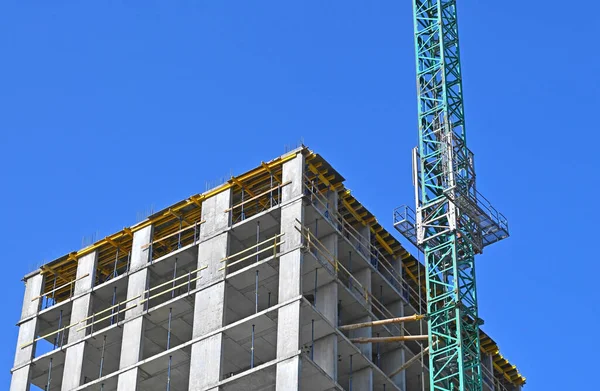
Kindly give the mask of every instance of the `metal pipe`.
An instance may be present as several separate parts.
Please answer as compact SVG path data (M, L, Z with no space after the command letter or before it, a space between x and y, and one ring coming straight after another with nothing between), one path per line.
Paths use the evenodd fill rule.
M60 310L59 317L58 327L57 344L58 345L61 347L62 347L62 343L63 339L62 336L64 335L64 331L61 331L62 325L63 310ZM60 338L60 344L59 341L58 341Z
M256 240L256 253L257 251L256 258L256 262L260 261L259 260L259 247L260 239L259 241L260 235L260 221L257 221Z
M353 252L349 251L349 260L348 271L350 275L352 272L352 253ZM352 288L352 278L349 278L349 285L350 291Z
M52 364L53 358L50 358L49 365L48 375L46 389L48 391L50 391L51 379L52 368Z
M168 366L167 381L166 391L170 391L171 375L171 371L172 355L170 355L169 358Z
M182 219L183 218L179 217L179 224L178 241L178 249L182 248L181 247L181 237L182 223Z
M113 325L114 323L114 316L113 318L114 312L114 308L116 300L116 296L117 288L116 285L113 290L113 295L111 307L113 307L111 310L111 319L110 324Z
M255 313L258 313L258 288L259 276L259 272L260 271L256 270L255 285Z
M119 252L119 247L117 247L116 252L115 261L113 271L113 277L114 279L117 275L117 267Z
M178 259L176 256L174 263L173 280L173 281L172 285L173 289L171 293L171 297L173 298L175 293L174 288L175 290L175 282L177 275L177 263Z
M315 272L314 289L314 306L316 309L317 303L317 293L318 275L318 268L315 268Z
M106 341L106 335L104 335L103 340L101 355L100 365L99 372L99 378L103 377L102 376L104 360L105 351Z
M55 295L56 287L57 277L55 274L53 285L52 299L53 305L55 302Z
M312 319L311 322L311 352L310 356L311 360L314 360L314 319Z
M388 375L389 379L396 375L408 368L413 362L421 358L423 355L428 354L430 347L426 347L428 348L423 349L420 353L414 356L397 369Z
M255 333L255 326L253 323L252 327L251 342L251 361L250 368L253 368L254 366L254 351Z
M270 174L270 184L271 192L269 193L270 197L270 208L274 207L273 206L273 176L274 175Z
M245 213L244 209L245 201L244 203L245 197L245 192L244 188L242 188L241 199L241 219L242 221L245 220Z
M413 341L424 340L428 339L428 335L411 335L409 336L402 336L382 337L376 338L378 337L363 337L349 339L352 343L362 344L378 342L392 342Z
M170 307L169 310L168 324L168 328L167 345L166 350L169 350L170 348L171 336L171 330L172 312L172 307Z
M417 321L421 319L425 318L425 316L416 314L413 315L402 317L371 321L341 326L340 325L339 329L345 331L349 330L353 330L368 327L377 326L390 324L394 324L413 321Z

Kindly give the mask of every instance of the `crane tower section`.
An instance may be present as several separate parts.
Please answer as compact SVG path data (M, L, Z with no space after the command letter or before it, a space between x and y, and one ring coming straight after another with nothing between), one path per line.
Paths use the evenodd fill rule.
M398 208L394 214L394 226L425 254L426 273L430 390L481 391L482 387L479 335L480 320L478 314L474 257L488 245L508 237L508 224L504 216L494 209L486 199L477 192L473 153L467 147L463 100L456 0L413 0L418 99L419 143L413 152L413 178L415 187L416 213L409 207Z

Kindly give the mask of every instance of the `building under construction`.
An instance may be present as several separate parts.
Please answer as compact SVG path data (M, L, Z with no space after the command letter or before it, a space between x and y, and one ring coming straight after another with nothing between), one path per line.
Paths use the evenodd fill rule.
M344 178L322 157L303 146L230 180L206 193L194 195L168 207L141 222L44 265L24 277L25 291L10 390L178 391L221 390L380 390L430 390L429 380L426 269L344 186ZM519 391L526 380L502 355L495 341L480 329L479 341L483 390Z

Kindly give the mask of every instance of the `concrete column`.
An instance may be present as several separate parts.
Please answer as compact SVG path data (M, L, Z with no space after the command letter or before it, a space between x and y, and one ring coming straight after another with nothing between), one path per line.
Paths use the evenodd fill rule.
M228 214L224 211L230 206L231 198L231 191L224 191L204 201L202 207L202 220L206 221L202 227L198 249L198 267L209 266L202 272L202 278L196 282L196 288L203 289L195 294L194 316L192 338L198 338L220 328L225 325L226 292L225 279L225 270L218 270L224 265L220 260L227 256L229 237L229 232L222 232L227 229L229 221ZM220 381L222 369L222 352L223 336L221 332L208 338L200 340L192 345L191 352L189 387L189 391L197 391L217 388L216 384Z
M373 369L369 367L361 369L353 374L352 383L352 388L348 391L369 391L373 390Z
M37 330L37 318L35 317L24 322L20 323L14 363L15 367L28 363L33 357L35 353L35 344L21 349L21 346L35 339ZM25 278L25 291L22 310L21 319L24 319L36 315L39 310L41 303L41 299L31 300L42 294L44 277L38 272ZM31 365L28 364L13 372L10 387L10 391L29 391L30 373Z
M95 251L78 259L77 263L76 280L74 290L74 299L72 304L71 319L71 324L77 323L91 315L93 306L91 291L94 285L98 254ZM62 384L61 390L67 391L77 387L83 383L83 368L85 345L85 341L82 341L86 334L86 328L79 330L80 326L76 326L68 330L68 344L76 343L67 348L66 352Z
M338 349L337 342L337 334L331 334L320 339L314 342L313 356L314 362L322 368L332 379L337 380ZM316 296L315 307L336 328L338 324L338 285L335 280L323 286L319 287ZM338 246L338 236L336 232L320 239L329 252L337 258Z
M405 355L405 347L404 343L401 343L398 349L388 352L380 358L381 366L384 373L388 374L395 370L404 364L406 360ZM405 315L404 310L404 301L401 299L393 303L388 304L387 307L395 317L401 317ZM402 390L406 391L406 371L401 372L390 379ZM400 323L399 325L400 329L400 335L404 335L404 329ZM389 328L394 332L396 331L394 327Z
M281 251L285 254L280 257L279 272L279 288L278 299L280 303L299 297L302 293L301 279L302 273L302 261L303 257L301 249L302 237L295 227L304 222L304 207L301 199L295 199L303 194L304 155L298 154L295 158L283 164L283 182L292 181L282 189L282 193L281 230L285 242L281 247ZM300 301L295 301L278 309L277 340L277 359L300 353ZM299 390L300 362L300 356L296 356L278 363L276 370L276 390L281 391Z
M362 225L357 228L357 230L359 234L359 251L368 258L371 257L367 254L369 254L371 234L370 228L369 224L364 226Z
M362 286L363 290L362 296L358 298L361 302L366 303L367 308L371 308L370 302L366 302L364 290L371 293L371 269L367 267L357 272L352 273ZM360 328L362 329L352 330L349 334L350 338L367 337L372 337L372 327ZM372 351L372 343L360 344L358 346L360 350L367 358L371 359ZM352 321L355 323L366 322L373 320L369 315ZM357 290L352 291L356 294L358 294Z
M141 300L148 283L148 270L145 266L150 260L150 247L144 247L152 241L153 227L148 226L134 232L130 264L131 273L128 279L127 300L137 297ZM136 363L140 360L143 348L142 344L144 336L144 319L141 315L144 310L144 305L139 305L125 313L125 323L123 326L122 342L120 360L120 368L124 368L132 365ZM118 391L137 391L138 366L118 375Z

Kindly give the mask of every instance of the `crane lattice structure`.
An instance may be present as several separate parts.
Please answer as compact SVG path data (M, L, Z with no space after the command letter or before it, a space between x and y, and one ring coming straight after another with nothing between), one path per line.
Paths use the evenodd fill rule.
M482 387L479 334L479 327L482 322L478 315L474 258L485 246L508 237L508 222L476 189L473 153L467 147L464 115L456 0L413 0L418 96L419 144L413 152L413 176L415 183L416 214L406 206L397 209L394 214L394 226L425 254L426 273L430 390L481 391Z

